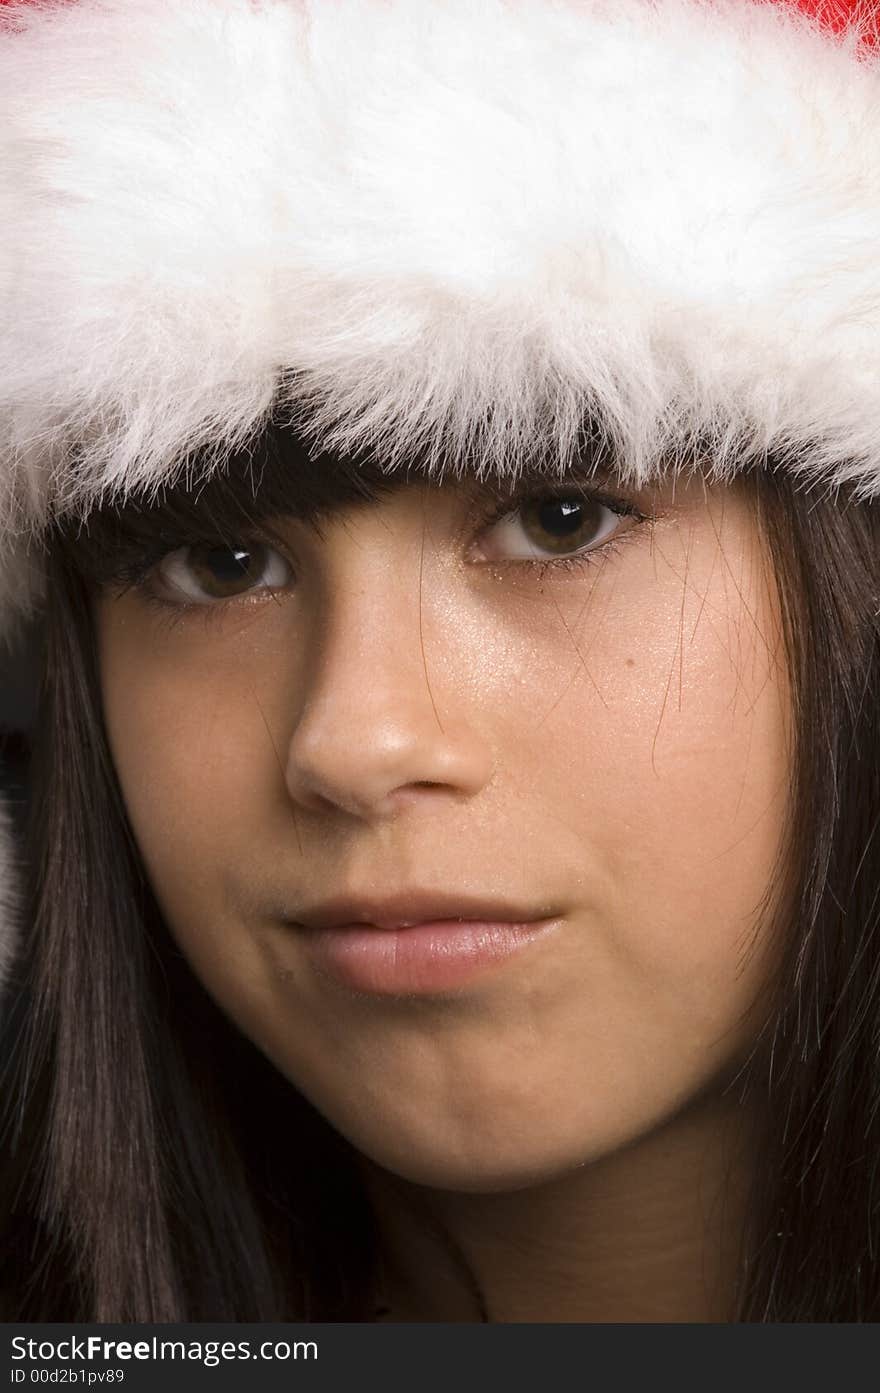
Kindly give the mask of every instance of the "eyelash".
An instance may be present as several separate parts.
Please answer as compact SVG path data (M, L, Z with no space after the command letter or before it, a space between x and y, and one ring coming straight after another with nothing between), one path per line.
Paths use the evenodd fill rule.
M142 550L133 558L116 567L111 581L122 587L121 594L133 588L147 607L156 611L163 628L172 628L200 610L206 627L217 621L230 607L257 602L252 594L210 604L190 603L168 600L152 587L152 571L168 556L181 547L203 544L208 539L193 532L187 535L180 534L174 544L146 552ZM535 487L534 483L527 483L511 494L497 497L494 508L479 519L478 531L483 532L507 517L516 515L523 504L536 498L544 500L575 499L604 506L619 517L633 516L639 525L652 519L630 502L606 493L573 484ZM486 562L493 567L528 567L531 574L541 581L550 573L582 571L611 555L618 554L626 539L628 533L571 556L540 560L519 558ZM274 547L278 541L253 529L248 535L236 539L246 544L258 541Z
M537 489L533 485L526 485L499 503L497 507L480 521L479 528L481 532L493 526L504 518L518 514L522 505L536 498L549 501L574 498L579 501L600 504L619 517L633 516L638 524L648 521L650 516L641 512L634 504L601 491L573 485L549 486ZM585 569L609 554L616 554L623 544L623 538L614 538L568 557L549 558L544 560L520 558L506 561L502 560L489 563L495 566L527 566L539 579L558 570L573 571Z

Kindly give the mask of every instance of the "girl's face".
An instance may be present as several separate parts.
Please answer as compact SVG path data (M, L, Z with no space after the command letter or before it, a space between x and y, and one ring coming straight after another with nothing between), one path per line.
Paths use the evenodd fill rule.
M244 538L230 551L211 543L172 552L133 590L103 590L96 606L107 730L132 826L164 916L193 969L228 1016L362 1153L410 1180L452 1190L510 1189L560 1174L644 1135L709 1086L720 1087L755 1037L759 993L773 961L765 900L782 842L788 798L790 706L775 585L751 509L738 489L712 491L694 477L647 492L543 488L489 521L479 487L409 485L370 505L347 506L321 525L276 520L281 547ZM342 917L378 921L394 897L447 896L446 918L479 913L467 900L496 901L495 918L541 921L530 931L446 927L318 931L316 916L332 897L353 900Z

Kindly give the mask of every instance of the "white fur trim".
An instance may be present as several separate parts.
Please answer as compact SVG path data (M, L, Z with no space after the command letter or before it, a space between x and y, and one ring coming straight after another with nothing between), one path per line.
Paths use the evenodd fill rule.
M880 487L880 62L781 5L743 0L95 0L0 10L0 524L6 535L6 608L27 598L8 548L13 531L42 523L53 508L86 509L109 490L150 488L173 477L185 450L241 442L283 390L308 407L313 436L328 447L379 446L392 467L416 446L454 461L476 448L481 468L513 470L523 445L541 439L566 463L585 411L596 411L638 482L700 432L714 437L710 473L730 477L745 451L783 450L808 482L855 480L866 494Z

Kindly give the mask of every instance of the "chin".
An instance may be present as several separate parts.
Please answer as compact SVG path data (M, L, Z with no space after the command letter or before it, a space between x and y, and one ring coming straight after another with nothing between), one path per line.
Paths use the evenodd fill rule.
M360 1153L383 1169L413 1184L455 1193L491 1193L512 1192L564 1179L587 1165L595 1164L641 1141L671 1121L688 1104L684 1099L630 1099L630 1107L609 1105L602 1112L596 1098L587 1114L576 1115L521 1106L513 1116L507 1107L493 1117L489 1109L455 1118L445 1115L376 1116L378 1127L363 1128L363 1114L353 1126L340 1128Z
M510 1193L559 1179L584 1162L573 1162L568 1165L546 1161L541 1162L520 1156L513 1158L486 1157L479 1163L466 1163L446 1156L406 1156L388 1155L380 1156L373 1154L370 1159L387 1171L412 1184L439 1191L464 1194L487 1194Z
M588 1137L580 1145L561 1139L555 1147L545 1134L542 1145L537 1142L541 1132L536 1128L528 1141L520 1134L505 1138L468 1136L467 1146L457 1146L451 1138L392 1138L386 1133L380 1138L349 1138L359 1152L381 1168L413 1184L447 1192L484 1194L511 1192L558 1180L615 1148Z

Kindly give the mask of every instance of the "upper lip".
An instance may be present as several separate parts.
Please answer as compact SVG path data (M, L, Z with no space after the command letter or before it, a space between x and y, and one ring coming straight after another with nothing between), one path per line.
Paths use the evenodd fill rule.
M552 911L523 905L496 898L413 891L379 899L362 896L337 897L296 912L294 922L312 929L329 929L359 923L387 930L400 929L438 920L450 920L523 923L550 917Z

